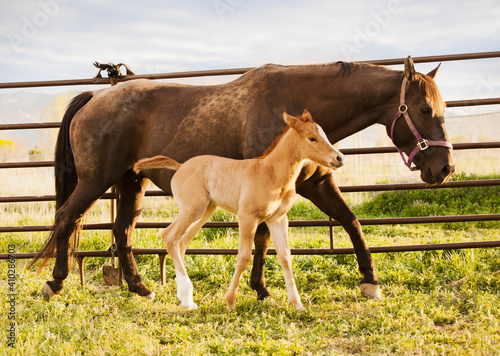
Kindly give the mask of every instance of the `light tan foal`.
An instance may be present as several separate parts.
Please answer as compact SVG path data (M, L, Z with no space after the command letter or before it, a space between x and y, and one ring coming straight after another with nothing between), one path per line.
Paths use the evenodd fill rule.
M322 128L313 121L310 113L305 110L303 114L296 117L284 113L283 117L288 125L283 135L269 153L261 158L237 160L214 156L197 156L181 164L165 156L157 156L139 161L134 167L134 171L155 168L166 168L176 170L171 182L173 195L179 207L179 215L171 225L163 231L162 237L175 266L177 287L177 295L183 307L194 310L198 307L193 300L193 286L184 266L184 255L188 244L202 226L219 206L237 215L239 228L239 245L236 269L231 283L225 297L228 309L234 309L238 287L243 274L250 262L254 237L258 224L265 222L269 228L279 261L283 269L289 301L297 310L303 308L295 283L292 271L291 255L287 236L288 224L287 213L294 203L296 179L304 166L313 162L333 169L343 166L344 157L328 140Z

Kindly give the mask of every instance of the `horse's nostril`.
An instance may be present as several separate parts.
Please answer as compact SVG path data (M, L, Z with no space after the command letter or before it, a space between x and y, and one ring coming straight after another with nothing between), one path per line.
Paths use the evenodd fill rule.
M343 156L342 155L338 155L336 158L337 161L341 163L343 162Z
M446 176L453 172L454 170L455 169L450 166L451 165L446 165L442 170L443 175Z

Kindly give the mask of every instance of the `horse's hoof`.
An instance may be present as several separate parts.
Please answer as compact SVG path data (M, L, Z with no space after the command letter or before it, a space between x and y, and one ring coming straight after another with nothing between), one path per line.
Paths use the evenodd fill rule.
M361 285L360 283L360 288L363 295L370 299L377 300L382 300L382 296L381 292L380 285L376 285L367 283L362 283Z
M270 296L270 294L266 288L260 287L262 288L256 289L258 297L257 296L257 300L261 301Z
M149 294L144 296L144 298L150 300L154 300L155 298L155 294L156 293L152 292Z
M47 283L46 282L42 288L42 293L44 298L48 300L49 299L53 296L56 295Z

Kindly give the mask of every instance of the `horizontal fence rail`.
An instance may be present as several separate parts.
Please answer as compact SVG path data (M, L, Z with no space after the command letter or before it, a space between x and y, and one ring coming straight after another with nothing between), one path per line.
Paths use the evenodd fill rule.
M394 147L368 147L364 148L351 148L341 149L341 152L346 155L365 154L372 154L395 153L399 151ZM26 162L6 162L0 163L0 169L13 168L37 168L54 167L54 161L36 161L30 162L24 161ZM464 143L458 143L453 145L454 150L486 149L496 148L500 148L500 142L486 142Z
M117 82L139 79L174 79L213 76L242 75L256 67L248 67L246 68L223 69L215 70L191 71L181 72L119 76L118 75ZM110 78L93 78L89 79L56 80L48 81L18 82L0 83L0 89L36 87L68 86L83 85L102 85L111 84ZM500 58L500 51L460 54L429 56L411 57L415 63L419 63L436 62L485 59L496 58ZM404 63L405 58L399 58L395 59L386 59L376 60L358 61L353 63L364 63L380 65L399 65Z
M339 187L343 193L428 189L449 189L467 187L500 186L500 179L487 179L470 181L453 181L439 186L422 183L409 183L344 186ZM361 225L421 224L484 221L500 221L500 214L479 214L473 215L441 216L394 218L359 219ZM441 250L486 247L500 247L500 240L487 241L370 247L371 253ZM229 69L119 76L116 82L138 79L171 79L216 76L240 75L255 68L237 68ZM291 249L293 255L315 255L348 254L354 253L353 248L334 248L331 228L340 224L334 220L296 221L289 221L289 227L330 227L330 248L310 249ZM0 89L88 85L111 85L111 78L91 78L87 79L0 83ZM414 63L453 61L500 58L500 51L489 52L418 57L413 57ZM35 130L60 128L60 122L45 122L43 123L21 123L0 125L0 130ZM454 100L445 102L448 108L469 106L500 105L500 98L486 98L482 99ZM0 169L41 168L54 167L54 161L39 161L35 162L0 162ZM55 195L40 195L38 196L22 196L0 197L0 203L50 202L55 200ZM342 149L343 154L349 155L397 153L396 147L369 147L367 148L352 148ZM454 143L454 150L490 149L500 148L500 142ZM0 233L51 231L52 225L42 226L14 226L0 227ZM111 257L111 251L81 251L73 253L79 261L81 281L83 285L83 258L88 257ZM164 268L166 249L132 249L135 255L154 254L160 257L162 283L165 282ZM188 249L187 254L208 254L237 255L237 249ZM209 222L204 225L205 228L238 228L237 221ZM404 58L356 62L383 65L399 65L404 63ZM83 224L83 229L92 230L112 230L113 223ZM163 228L169 225L169 222L138 222L136 228ZM0 259L14 258L34 258L35 252L27 253L0 254ZM148 190L145 196L165 196L164 192L157 190ZM116 199L115 194L110 192L103 195L100 199ZM272 248L267 254L277 254Z
M406 183L384 184L345 186L338 186L342 193L365 192L396 191L401 190L441 189L448 188L480 187L500 185L500 179L487 179L485 180L453 181L438 185L431 185L424 183ZM55 195L43 195L33 196L22 196L0 197L0 203L40 202L53 201L55 200ZM147 190L144 196L156 197L163 196L167 196L167 194L160 190ZM105 193L100 199L115 199L116 195L113 193ZM1 227L0 228L0 232L2 232Z
M390 218L375 218L359 219L360 225L386 225L409 224L443 223L464 222L491 221L500 221L500 214L477 214L475 215L434 216L426 217L412 217ZM288 227L326 227L341 226L336 220L291 220ZM2 227L1 232L28 232L51 231L53 225L37 225L35 226L22 226ZM205 223L202 228L238 228L238 223L235 221L223 221L221 222L215 221ZM167 228L172 222L137 222L135 229L148 228ZM91 223L82 225L82 230L111 230L113 227L113 223Z

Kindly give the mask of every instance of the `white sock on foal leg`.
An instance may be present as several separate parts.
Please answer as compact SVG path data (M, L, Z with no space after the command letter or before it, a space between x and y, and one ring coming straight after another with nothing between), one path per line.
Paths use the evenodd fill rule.
M177 296L181 303L183 307L189 310L198 309L198 305L193 301L193 286L188 276L179 275L176 277L177 289Z

